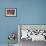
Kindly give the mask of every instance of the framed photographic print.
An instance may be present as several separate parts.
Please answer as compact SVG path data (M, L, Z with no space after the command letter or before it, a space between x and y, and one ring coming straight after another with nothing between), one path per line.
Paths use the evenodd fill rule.
M5 16L16 16L16 13L17 9L15 8L5 8Z

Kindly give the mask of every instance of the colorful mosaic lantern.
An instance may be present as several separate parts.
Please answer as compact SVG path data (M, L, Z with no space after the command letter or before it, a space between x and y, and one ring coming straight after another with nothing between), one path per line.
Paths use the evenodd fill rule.
M17 34L13 32L9 34L8 38L9 42L8 41L8 46L10 46L10 42L11 40L11 45L15 44L16 35Z
M8 39L10 40L14 40L15 42L16 34L13 32L9 34Z

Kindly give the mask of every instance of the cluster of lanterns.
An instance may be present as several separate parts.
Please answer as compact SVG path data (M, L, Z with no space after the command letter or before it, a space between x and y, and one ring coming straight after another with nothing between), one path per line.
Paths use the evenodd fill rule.
M15 42L16 34L13 32L9 34L8 39L10 40L14 40Z

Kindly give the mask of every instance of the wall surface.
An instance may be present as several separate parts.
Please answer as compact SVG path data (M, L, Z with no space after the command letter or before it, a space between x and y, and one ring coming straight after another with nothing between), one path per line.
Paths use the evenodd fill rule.
M17 25L20 24L46 24L46 0L0 0L0 44L7 44L8 43L8 39L7 39L9 32L16 32L17 35L18 30L17 29ZM5 14L5 8L17 8L17 16L15 17L6 17ZM16 44L18 42L16 38Z

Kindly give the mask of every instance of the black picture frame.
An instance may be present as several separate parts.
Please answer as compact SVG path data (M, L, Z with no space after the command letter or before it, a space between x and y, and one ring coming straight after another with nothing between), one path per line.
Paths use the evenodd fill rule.
M17 8L5 8L5 16L12 17L17 16Z

